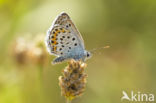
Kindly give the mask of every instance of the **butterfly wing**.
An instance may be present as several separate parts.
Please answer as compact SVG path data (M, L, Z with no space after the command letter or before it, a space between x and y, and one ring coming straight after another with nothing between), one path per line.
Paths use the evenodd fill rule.
M71 31L74 35L76 35L80 42L83 48L84 48L84 41L80 33L76 27L67 13L62 12L59 16L58 14L58 17L54 20L53 25L57 25L62 26L67 29Z
M61 13L56 19L53 23L52 27L48 30L47 34L46 43L49 52L54 55L59 56L71 55L71 52L76 51L74 52L78 51L82 51L84 49L84 45L83 40L80 34L69 17L66 13Z

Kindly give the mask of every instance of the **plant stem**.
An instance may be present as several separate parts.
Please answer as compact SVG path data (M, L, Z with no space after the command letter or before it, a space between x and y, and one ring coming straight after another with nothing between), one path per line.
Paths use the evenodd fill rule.
M71 103L71 100L67 99L67 103Z

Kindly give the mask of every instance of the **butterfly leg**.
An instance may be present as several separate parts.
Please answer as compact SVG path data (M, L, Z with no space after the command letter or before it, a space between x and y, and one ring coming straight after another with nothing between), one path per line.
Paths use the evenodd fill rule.
M55 58L53 62L52 63L52 64L56 64L64 61L65 60L67 60L65 58L61 56L62 57L59 57Z

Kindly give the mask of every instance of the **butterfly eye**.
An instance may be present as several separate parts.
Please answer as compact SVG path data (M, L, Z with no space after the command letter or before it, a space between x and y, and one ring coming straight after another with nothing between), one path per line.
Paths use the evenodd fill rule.
M90 53L88 51L86 56L89 58L90 57Z
M87 57L89 57L91 55L87 53Z

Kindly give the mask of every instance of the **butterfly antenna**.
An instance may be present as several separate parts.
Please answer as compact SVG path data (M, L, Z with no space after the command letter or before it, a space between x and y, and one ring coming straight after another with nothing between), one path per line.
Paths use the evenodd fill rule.
M95 53L97 52L95 51L102 50L108 48L110 48L110 46L103 46L105 47L101 47L90 50L90 52L94 54Z

